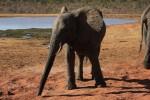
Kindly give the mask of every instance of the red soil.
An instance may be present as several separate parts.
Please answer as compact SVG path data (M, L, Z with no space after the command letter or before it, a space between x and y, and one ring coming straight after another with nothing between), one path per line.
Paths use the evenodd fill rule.
M46 46L41 45L44 40L39 40L33 39L29 40L17 39L4 38L0 38L0 96L0 100L11 100L9 99L18 100L61 100L59 99L68 100L90 100L88 99L95 100L97 99L100 100L148 100L150 97L150 70L144 69L141 63L144 55L144 45L141 53L138 53L138 50L141 37L140 30L140 23L135 23L131 24L119 25L108 26L106 35L102 45L101 51L99 59L101 64L102 71L107 84L107 88L95 88L93 87L95 83L94 80L89 80L91 77L90 71L91 67L90 62L88 61L84 63L84 76L86 81L82 82L77 80L76 83L79 89L71 90L65 90L66 78L66 67L64 49L57 56L52 69L49 76L43 92L41 96L37 96L37 91L39 84L40 78L43 73L48 54L48 51Z

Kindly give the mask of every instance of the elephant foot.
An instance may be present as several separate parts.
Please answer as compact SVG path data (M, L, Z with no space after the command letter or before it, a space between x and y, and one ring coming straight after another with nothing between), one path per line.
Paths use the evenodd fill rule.
M91 79L94 80L94 76L92 75Z
M74 84L69 84L67 85L66 86L67 91L68 90L77 89L77 88L76 84L72 85Z
M95 84L96 89L97 88L106 87L106 83L104 82L101 84Z
M149 63L145 61L143 61L144 68L149 69L150 69L150 63Z

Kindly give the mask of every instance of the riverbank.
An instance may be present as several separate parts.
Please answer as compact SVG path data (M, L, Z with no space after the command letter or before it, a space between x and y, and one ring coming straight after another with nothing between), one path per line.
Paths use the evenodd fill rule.
M35 28L30 28L32 29L23 29L9 30L0 30L0 37L3 38L1 37L6 38L31 38L29 39L34 38L38 38L49 39L50 38L52 29L48 28L50 29Z

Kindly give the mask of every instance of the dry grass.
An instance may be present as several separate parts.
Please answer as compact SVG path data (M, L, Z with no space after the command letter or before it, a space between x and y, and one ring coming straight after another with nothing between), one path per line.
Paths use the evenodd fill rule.
M127 19L140 20L141 18L141 14L104 14L104 17L107 18L120 18Z
M59 14L0 14L0 17L55 17ZM138 19L138 21L141 17L141 14L104 14L104 17L107 18L120 18L133 19Z
M141 14L148 5L149 5L150 1L148 0L0 0L0 13L15 13L13 14L20 13L24 13L29 14L27 13L36 14L44 14L55 13L59 13L61 8L64 6L67 6L69 10L70 10L78 8L85 6L91 6L95 7L99 9L102 9L105 14L109 14L114 13L112 14L121 13L131 13Z
M54 17L58 15L59 14L0 14L0 17Z

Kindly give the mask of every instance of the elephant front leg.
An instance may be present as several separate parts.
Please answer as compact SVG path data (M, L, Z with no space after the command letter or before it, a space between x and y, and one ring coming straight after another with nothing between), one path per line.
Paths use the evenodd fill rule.
M95 83L96 81L95 86L98 87L106 87L106 84L104 80L100 66L98 58L98 57L95 53L94 55L92 54L89 58L92 65L92 71L93 69L92 73L94 78L95 78Z
M94 80L94 73L93 70L94 72L93 67L92 65L91 72L92 76L92 80ZM97 51L99 57L100 51L100 49L101 45L99 45Z
M83 80L83 64L84 56L82 55L78 55L78 73L77 80Z
M66 56L67 62L67 83L66 87L68 90L75 89L76 88L75 79L74 64L75 66L75 53L73 49L68 46L70 45L67 45L67 52Z

